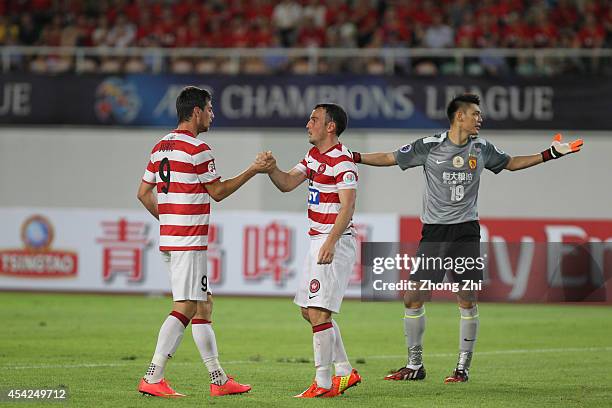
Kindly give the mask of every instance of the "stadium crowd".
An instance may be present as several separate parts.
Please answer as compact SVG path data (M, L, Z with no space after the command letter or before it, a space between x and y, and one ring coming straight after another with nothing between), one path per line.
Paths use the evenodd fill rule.
M568 58L553 61L545 58L500 57L485 50L500 48L612 48L612 4L605 0L441 0L205 0L0 0L0 45L59 46L84 46L104 49L128 47L197 48L376 48L479 48L486 51L462 62L462 69L473 75L489 74L551 75L561 72L600 72L610 65L596 58ZM233 58L175 57L164 60L164 69L176 73L275 73L282 72L307 73L311 67L307 59L275 55L240 59L239 65ZM137 56L117 57L105 55L82 59L79 72L151 72L154 64L153 58ZM406 58L395 61L395 73L430 74L456 74L460 64L452 58ZM11 68L41 72L62 72L74 69L74 57L58 55L41 55L30 57L11 55ZM316 72L384 73L385 65L382 58L365 58L358 63L337 58L319 58Z

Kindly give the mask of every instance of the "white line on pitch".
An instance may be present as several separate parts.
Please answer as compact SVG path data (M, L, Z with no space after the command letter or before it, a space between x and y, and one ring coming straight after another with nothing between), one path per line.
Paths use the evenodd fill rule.
M475 351L475 355L479 356L486 355L524 354L525 353L553 353L576 352L589 352L612 351L612 347L587 347L585 348L560 348L538 349L523 349L505 350L483 351ZM374 359L384 359L405 358L407 355L381 355L379 356L367 356L367 358ZM457 355L457 353L424 353L424 356L429 357L452 357Z
M485 351L476 351L475 354L479 356L484 355L499 355L514 354L537 353L556 353L579 352L591 352L612 351L612 346L606 347L563 348L533 349L518 349ZM117 367L138 364L143 364L139 361L125 361L127 362L107 363L87 363L59 365L42 365L14 366L6 365L0 366L0 370L5 369L58 369L81 368L112 367ZM243 361L230 361L220 362L223 364L246 364L269 363L274 361L256 360L245 360ZM364 356L368 359L388 359L405 358L405 355L381 355L377 356ZM457 353L427 353L425 357L454 357ZM199 362L188 362L178 362L170 363L173 365L184 365L203 364Z

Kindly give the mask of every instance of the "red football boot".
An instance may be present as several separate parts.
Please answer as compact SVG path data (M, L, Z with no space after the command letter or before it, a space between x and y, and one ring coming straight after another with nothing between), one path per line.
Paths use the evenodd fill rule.
M296 398L313 398L322 397L331 392L331 390L329 389L322 388L317 385L316 381L314 381L308 389L299 394L294 396ZM334 395L329 395L332 396Z
M145 395L160 397L165 398L171 398L184 397L185 395L177 392L172 389L167 381L164 379L157 383L148 383L143 377L140 382L138 387L138 391Z
M384 377L384 380L405 381L403 380L414 381L421 380L425 379L426 375L426 371L423 364L416 370L407 367L403 367L394 372L393 372L388 375Z
M332 388L329 394L324 395L324 397L330 397L340 395L344 393L348 389L361 383L362 379L356 369L352 369L351 374L344 376L332 376Z
M467 370L459 369L455 369L452 375L447 377L444 379L444 383L448 383L467 382L468 380L468 372Z
M248 384L241 384L235 381L233 378L228 376L228 381L222 385L210 384L210 396L221 396L235 394L240 394L245 393L251 390L251 386Z

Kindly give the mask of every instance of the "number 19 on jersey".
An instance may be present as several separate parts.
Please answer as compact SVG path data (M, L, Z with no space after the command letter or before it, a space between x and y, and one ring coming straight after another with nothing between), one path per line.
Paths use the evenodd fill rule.
M451 201L460 201L464 196L464 186L462 185L452 185L450 186L451 194Z

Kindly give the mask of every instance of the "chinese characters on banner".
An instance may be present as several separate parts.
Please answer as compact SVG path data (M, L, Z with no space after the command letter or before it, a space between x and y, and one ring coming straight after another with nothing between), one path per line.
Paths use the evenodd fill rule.
M139 282L143 280L143 251L150 241L147 238L147 225L143 222L128 222L125 218L121 218L117 221L105 221L101 222L103 236L97 239L98 243L103 245L103 261L102 274L105 281L112 280L115 274L122 273L126 274L129 282Z

